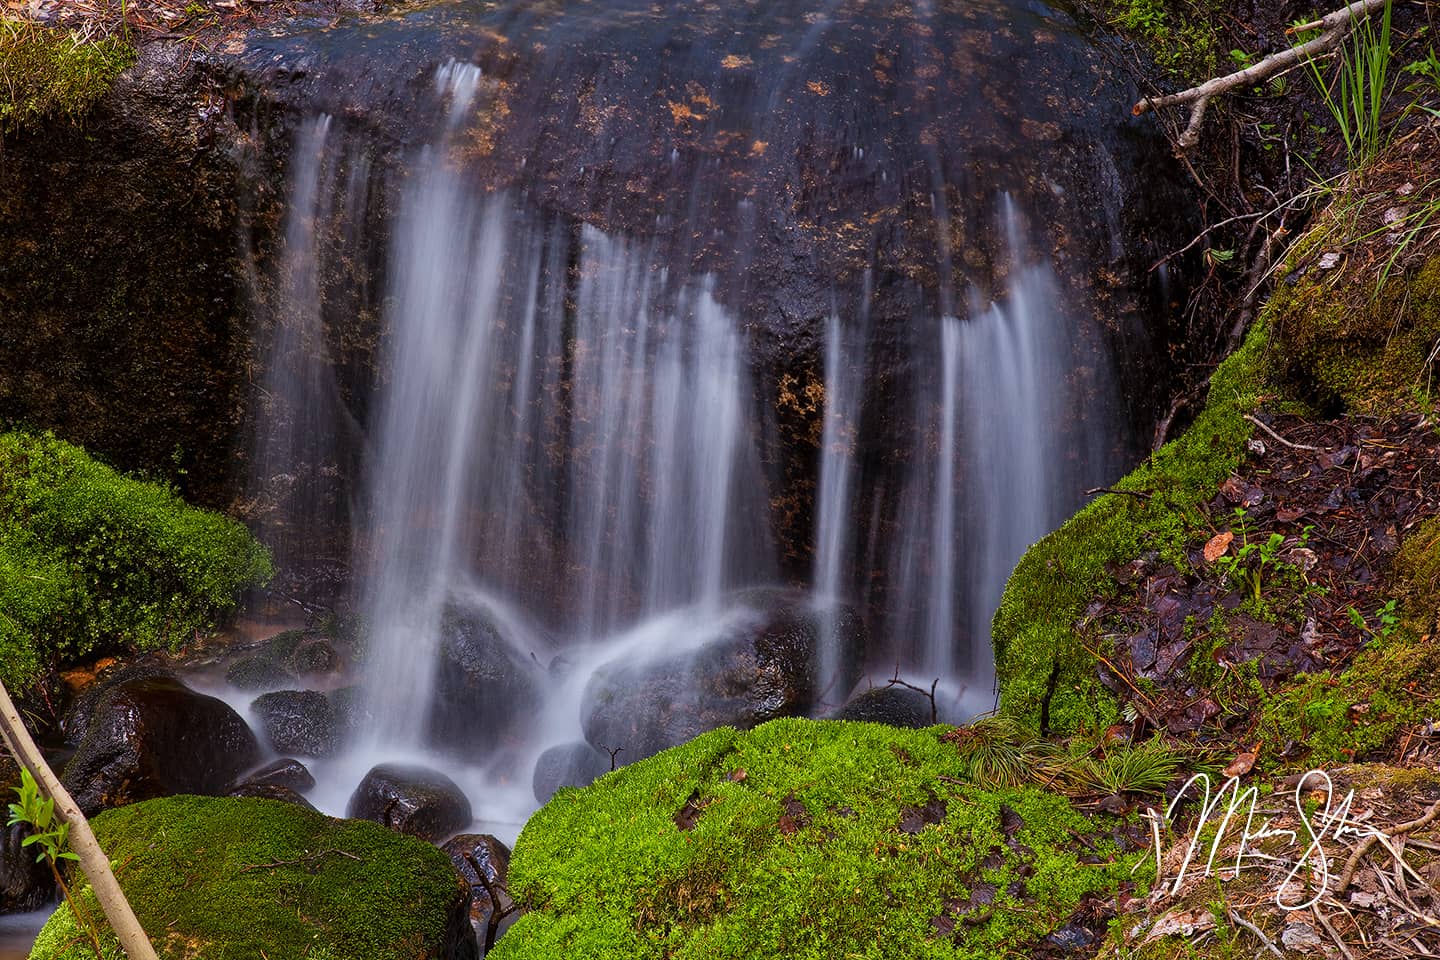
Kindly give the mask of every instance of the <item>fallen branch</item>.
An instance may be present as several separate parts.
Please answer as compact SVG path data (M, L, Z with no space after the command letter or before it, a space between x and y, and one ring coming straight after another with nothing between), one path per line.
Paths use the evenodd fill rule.
M42 792L54 801L56 815L70 827L69 841L91 886L125 953L133 960L156 960L154 949L124 895L111 869L109 860L100 847L86 818L46 761L31 737L5 687L0 682L0 740L9 751L29 772Z
M1392 0L1357 0L1308 26L1321 29L1321 34L1307 42L1268 56L1246 68L1174 94L1139 100L1132 109L1133 115L1140 116L1146 112L1181 104L1191 104L1191 113L1187 126L1177 139L1177 145L1182 149L1195 146L1199 141L1199 131L1211 98L1237 88L1251 86L1334 48L1360 20Z
M1346 889L1353 878L1360 861L1380 839L1379 834L1370 834L1365 837L1348 858L1336 887L1334 895L1338 898ZM1422 828L1435 821L1440 815L1440 801L1436 801L1428 809L1425 814L1415 820L1395 826L1388 831L1388 837L1394 837Z
M1282 437L1271 428L1254 416L1249 414L1244 414L1243 418L1259 427L1274 440L1292 449L1319 452L1322 448L1313 446L1294 443Z

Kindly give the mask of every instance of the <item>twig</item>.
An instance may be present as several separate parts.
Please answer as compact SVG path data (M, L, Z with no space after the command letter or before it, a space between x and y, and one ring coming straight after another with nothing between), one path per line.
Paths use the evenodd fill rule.
M248 865L240 869L238 873L245 873L257 870L312 863L321 858L328 855L336 855L363 863L363 858L343 850L328 849L291 860L279 860L265 863Z
M610 762L610 772L617 770L617 760L618 754L624 750L623 746L611 749L607 747L602 748L609 754Z
M1227 912L1230 919L1255 935L1266 949L1280 959L1284 960L1284 955L1263 932L1259 927L1240 916L1235 910L1227 907Z
M1271 55L1246 68L1177 93L1156 98L1145 98L1137 102L1131 111L1136 116L1171 105L1191 104L1189 123L1176 141L1181 149L1195 146L1199 141L1199 133L1205 112L1212 98L1236 88L1250 86L1335 47L1358 21L1392 0L1358 0L1316 21L1324 32L1310 41Z
M1355 960L1354 956L1344 942L1339 933L1320 909L1318 903L1312 906L1312 911L1316 918L1330 935L1347 960Z
M1346 863L1335 890L1335 896L1342 894L1351 881L1360 861L1380 839L1379 834L1368 834L1351 854ZM1415 820L1395 826L1389 830L1389 837L1398 836L1423 827L1435 821L1440 814L1440 801L1436 801L1428 809L1425 814Z
M1271 428L1253 415L1244 414L1242 418L1260 427L1265 433L1278 442L1293 449L1319 452L1324 448L1294 443L1282 437Z
M938 686L939 676L934 679L928 691L921 687L909 683L900 678L898 661L897 663L894 676L887 682L886 686L900 686L927 696L930 700L932 723L938 723L938 708L935 694Z

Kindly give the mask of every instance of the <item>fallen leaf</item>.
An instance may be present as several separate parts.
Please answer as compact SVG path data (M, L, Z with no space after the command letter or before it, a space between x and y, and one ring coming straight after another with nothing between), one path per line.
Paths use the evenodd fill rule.
M1233 532L1225 531L1214 536L1207 542L1203 550L1204 559L1208 563L1213 563L1220 557L1226 553L1234 538Z

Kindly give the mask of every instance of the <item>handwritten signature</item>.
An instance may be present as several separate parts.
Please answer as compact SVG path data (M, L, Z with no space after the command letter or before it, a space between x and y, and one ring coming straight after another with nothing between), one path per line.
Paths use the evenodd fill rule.
M1317 904L1329 889L1333 878L1325 843L1373 836L1389 850L1390 835L1351 817L1355 793L1351 789L1337 804L1335 786L1326 771L1311 770L1295 785L1293 801L1299 824L1308 837L1304 851L1293 861L1263 852L1256 844L1269 838L1281 838L1291 850L1302 841L1297 830L1277 828L1271 818L1256 825L1260 792L1255 785L1241 790L1237 776L1227 779L1212 796L1212 779L1204 772L1191 777L1162 814L1153 809L1145 811L1151 825L1159 884L1166 881L1162 856L1162 828L1169 826L1180 803L1196 788L1202 806L1169 893L1178 894L1201 848L1204 829L1224 809L1211 842L1202 877L1215 874L1215 862L1231 827L1243 822L1231 875L1236 877L1248 862L1291 866L1275 892L1274 903L1283 910L1303 910ZM1315 784L1324 801L1307 814L1304 797L1307 784Z

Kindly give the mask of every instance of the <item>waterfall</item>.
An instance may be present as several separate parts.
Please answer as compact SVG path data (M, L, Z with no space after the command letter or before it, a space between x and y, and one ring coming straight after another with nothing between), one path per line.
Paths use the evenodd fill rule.
M759 10L734 15L733 30L691 31L660 16L629 20L538 10L512 23L481 9L436 8L436 17L481 17L472 64L452 59L397 87L410 113L374 124L338 106L301 123L292 145L275 328L264 390L286 398L271 411L263 475L323 475L340 450L314 457L298 439L335 437L337 420L357 480L350 520L352 601L366 627L365 691L369 724L351 767L401 755L461 765L485 791L521 791L539 750L584 741L580 699L605 668L733 642L783 606L782 642L817 645L805 708L822 715L845 703L859 663L880 684L896 667L919 686L940 679L944 719L961 720L993 705L990 622L1015 561L1109 475L1118 435L1105 347L1134 317L1103 330L1088 261L1119 276L1126 205L1092 198L1074 180L1126 183L1131 158L1050 121L1053 80L1014 69L1013 57L1065 43L1043 11L1004 3L898 12L839 4L814 23ZM433 717L456 663L452 646L479 638L516 672L513 688L488 689L472 729ZM369 354L358 364L335 344L363 312ZM984 97L1015 107L956 124L956 111ZM350 284L364 289L354 311L335 297ZM875 46L875 70L852 69ZM1077 172L1061 186L1048 170Z

